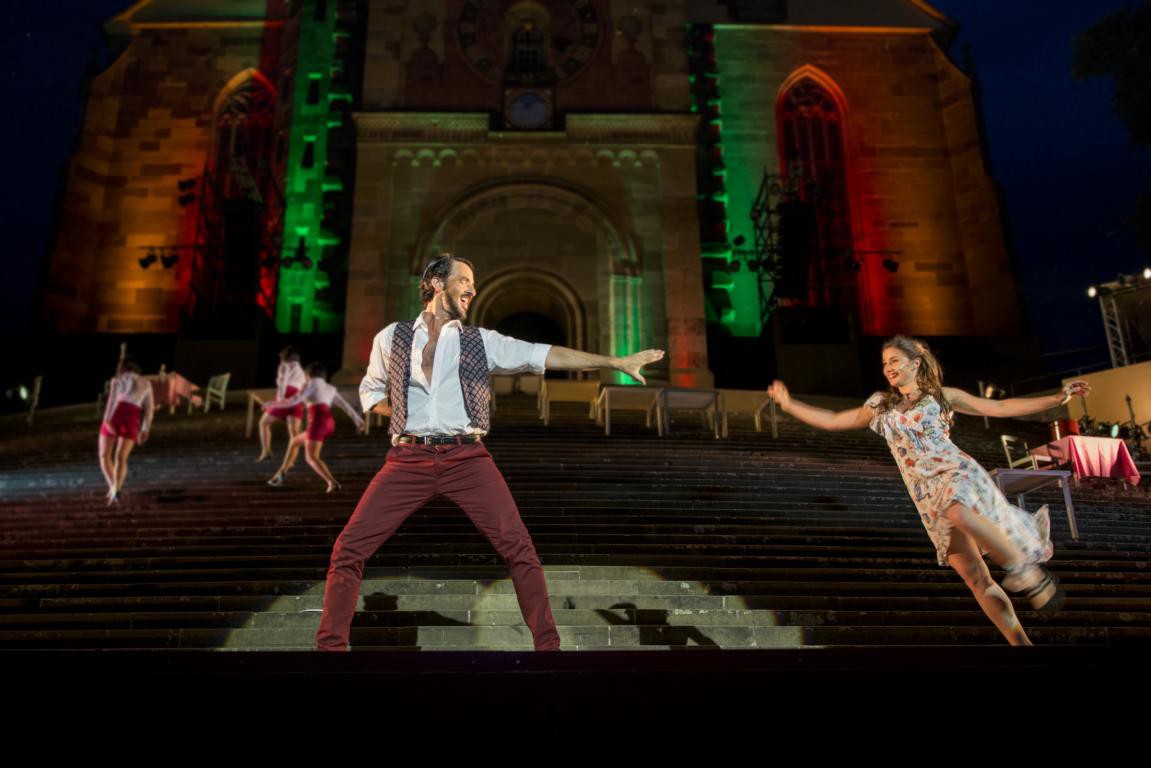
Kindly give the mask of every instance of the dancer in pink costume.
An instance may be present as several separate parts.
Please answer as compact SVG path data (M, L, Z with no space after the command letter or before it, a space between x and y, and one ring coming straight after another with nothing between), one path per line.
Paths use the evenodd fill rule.
M286 421L290 440L299 434L304 413L304 404L298 404L289 408L265 408L259 424L259 432L261 451L258 461L264 461L271 456L271 427L277 421ZM276 382L277 388L276 401L282 401L291 398L300 392L308 381L308 376L300 364L300 355L293 347L287 346L280 353L280 364L278 368Z
M117 503L127 474L128 458L134 447L147 441L155 410L151 383L140 376L141 368L132 360L124 360L120 366L120 373L110 381L108 399L98 439L99 463L108 487L107 502L109 506Z
M287 399L269 403L264 406L266 411L294 408L306 402L308 409L308 425L305 431L291 438L283 463L267 484L274 486L281 485L287 472L296 462L300 448L304 448L306 462L327 484L327 493L341 487L321 457L323 443L335 430L335 421L330 407L334 404L343 410L355 423L360 434L366 432L366 423L337 391L336 387L326 382L327 372L321 363L312 363L307 370L309 379L301 391Z

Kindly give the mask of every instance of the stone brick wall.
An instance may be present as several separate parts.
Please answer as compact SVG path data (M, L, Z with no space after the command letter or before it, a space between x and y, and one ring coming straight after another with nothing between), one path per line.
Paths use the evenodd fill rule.
M136 261L147 252L140 247L188 242L194 227L195 206L179 207L177 181L202 174L210 144L214 102L231 79L248 70L261 68L278 88L278 28L245 24L240 26L146 26L133 29L131 43L110 68L93 80L80 146L70 165L58 240L50 262L45 305L52 325L60 331L135 332L171 332L176 330L189 279L190 253L182 253L176 268L164 271L158 263L144 271Z
M934 335L1016 332L1019 319L993 185L984 169L969 84L925 31L857 31L721 26L716 31L723 111L723 148L729 171L731 234L751 238L749 212L764 169L777 174L779 167L775 106L782 87L803 68L837 87L846 103L845 140L854 235L857 250L898 250L899 271L892 275L882 270L879 257L863 257L864 333L885 334L900 332Z

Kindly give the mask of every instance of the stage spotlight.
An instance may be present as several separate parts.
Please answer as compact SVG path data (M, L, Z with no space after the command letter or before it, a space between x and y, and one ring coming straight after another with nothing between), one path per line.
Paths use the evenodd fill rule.
M179 260L179 253L174 249L162 253L160 260L165 269L171 269Z
M1145 267L1142 272L1142 277L1147 280L1151 280L1151 267Z
M896 273L899 268L899 263L894 260L889 258L885 258L882 262L883 268L890 273Z
M1097 297L1099 292L1097 286L1090 286L1087 290L1088 297L1093 299Z
M148 269L152 265L157 262L158 258L155 249L149 248L149 249L146 255L138 260L140 267L144 269Z
M1007 394L1005 390L990 382L984 386L983 397L987 399L1002 399Z

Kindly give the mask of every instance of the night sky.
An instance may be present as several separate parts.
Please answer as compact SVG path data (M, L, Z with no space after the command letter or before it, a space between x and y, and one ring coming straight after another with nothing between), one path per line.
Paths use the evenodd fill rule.
M969 43L980 82L994 176L1005 189L1011 242L1026 296L1031 327L1048 354L1088 347L1095 351L1047 358L1048 371L1107 359L1097 306L1084 295L1087 285L1114 279L1118 273L1140 271L1150 260L1135 243L1127 219L1134 210L1136 198L1151 177L1151 151L1130 146L1124 127L1111 111L1112 84L1109 80L1075 81L1072 76L1073 36L1110 12L1136 5L1135 0L1055 0L1041 4L982 0L935 0L934 6L962 24L950 55L962 65L964 45ZM9 116L0 129L8 154L0 203L8 242L0 303L0 334L20 335L29 331L62 177L79 131L87 66L105 60L99 23L132 4L123 0L86 0L82 3L3 1L7 23L0 35L0 61Z

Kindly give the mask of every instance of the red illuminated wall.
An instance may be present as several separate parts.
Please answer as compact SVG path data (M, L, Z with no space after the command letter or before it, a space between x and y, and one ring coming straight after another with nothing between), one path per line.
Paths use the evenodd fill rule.
M864 256L859 274L862 332L881 336L897 332L933 335L1012 333L1019 330L1017 302L1001 228L994 185L983 166L970 84L948 59L926 30L869 30L720 26L715 31L723 107L724 152L729 168L740 167L742 174L728 173L730 233L751 238L749 212L764 168L777 174L780 167L777 104L781 92L800 77L812 77L843 97L848 199L856 251L898 251L899 271L893 275L883 270L880 257Z
M66 332L175 332L187 296L192 258L186 251L173 269L164 270L159 263L142 270L137 261L148 252L142 246L193 243L197 206L180 207L177 182L201 175L212 144L213 105L230 81L247 70L260 70L278 85L281 21L182 22L157 18L164 4L142 5L110 24L113 46L127 45L115 62L92 82L80 146L70 165L57 243L50 262L44 307L51 325ZM146 21L128 18L133 12Z

